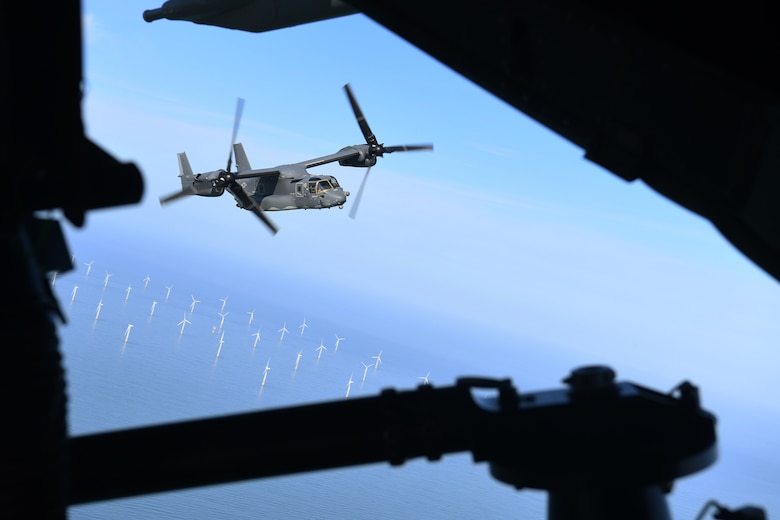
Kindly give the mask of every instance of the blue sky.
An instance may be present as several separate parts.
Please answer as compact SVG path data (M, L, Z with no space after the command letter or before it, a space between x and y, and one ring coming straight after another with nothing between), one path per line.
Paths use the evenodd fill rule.
M224 264L226 251L232 266L255 265L259 258L271 269L313 277L336 290L374 294L386 301L411 302L423 311L456 316L497 327L522 327L530 336L610 355L610 345L632 344L637 351L671 348L679 358L717 344L727 358L734 342L760 350L780 343L780 326L774 318L780 308L780 286L736 251L709 223L636 182L629 184L583 159L581 151L360 14L259 35L169 20L146 23L140 17L145 5L110 5L86 2L85 7L85 97L83 111L88 134L120 160L133 160L143 171L146 189L141 205L90 213L86 229L72 231L95 236L121 229L124 237L143 236L144 243L161 243L204 266ZM272 166L319 156L363 140L341 87L349 81L374 132L386 144L433 142L435 151L387 155L372 170L357 220L348 219L348 210L269 212L281 231L273 238L249 212L239 211L230 198L182 200L162 208L157 199L178 189L176 153L186 151L194 168L202 172L226 166L237 96L247 99L238 135L255 167ZM337 176L344 187L356 194L363 170L327 165L320 170Z
M669 388L687 378L718 397L710 402L777 415L780 409L773 392L780 334L780 285L737 252L709 223L636 182L629 184L583 159L583 152L360 14L259 35L169 20L144 23L141 12L158 4L85 1L85 92L83 111L87 134L120 160L134 161L142 170L147 190L139 205L91 212L84 229L65 228L71 244L105 242L134 259L151 251L172 266L213 273L228 269L250 284L260 275L315 282L322 302L353 298L390 305L497 334L542 342L565 350L570 366L601 361L647 386ZM237 96L246 100L239 136L254 167L270 167L331 153L363 140L341 87L350 82L375 135L386 145L433 142L435 151L387 155L374 167L356 220L344 210L270 212L281 232L272 237L251 213L236 209L231 198L189 198L160 208L159 197L178 190L176 153L186 151L196 172L225 167ZM355 195L362 179L362 170L329 165L321 168Z

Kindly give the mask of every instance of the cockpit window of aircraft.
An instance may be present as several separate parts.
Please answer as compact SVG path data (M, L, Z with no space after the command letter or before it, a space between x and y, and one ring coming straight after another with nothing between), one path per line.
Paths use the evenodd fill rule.
M328 190L333 189L333 187L329 181L327 180L320 180L317 184L317 192L327 191Z

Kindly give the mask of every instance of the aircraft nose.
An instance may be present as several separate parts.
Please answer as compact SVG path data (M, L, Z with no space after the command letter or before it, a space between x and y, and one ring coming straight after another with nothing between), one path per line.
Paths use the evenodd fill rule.
M342 189L334 189L320 194L321 207L326 208L343 205L346 201L346 197Z
M333 194L334 205L342 205L346 202L347 196L343 190L344 189L340 189L336 190L333 190L332 196Z

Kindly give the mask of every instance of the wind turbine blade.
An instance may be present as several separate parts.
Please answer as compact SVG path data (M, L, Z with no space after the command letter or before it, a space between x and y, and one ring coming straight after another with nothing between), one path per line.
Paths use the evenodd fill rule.
M358 193L353 203L349 214L350 218L355 219L358 207L361 200L371 167L368 167L365 174L360 186Z

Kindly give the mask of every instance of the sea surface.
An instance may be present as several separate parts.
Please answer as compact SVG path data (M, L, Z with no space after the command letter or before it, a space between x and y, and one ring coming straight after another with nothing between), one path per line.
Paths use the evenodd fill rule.
M73 271L56 276L51 282L67 322L58 328L68 384L70 435L74 435L320 402L378 395L384 388L413 389L426 381L435 386L450 386L460 376L510 377L521 392L558 388L571 367L562 351L499 335L386 305L338 298L329 306L311 295L316 287L284 277L266 277L262 285L249 284L247 273L227 273L223 276L194 277L193 272L93 256L100 251L80 251ZM70 509L70 519L149 519L278 518L284 519L403 518L546 518L546 493L537 490L517 490L492 478L486 464L474 463L469 453L444 456L441 461L414 460L397 467L382 463L198 488L75 506ZM700 487L685 487L669 496L675 518L692 518L716 490L708 480ZM323 428L347 431L357 424L326 424ZM311 443L317 443L317 432L312 432ZM88 267L83 260L95 258Z
M221 281L197 280L177 272L160 279L155 272L108 270L96 260L89 269L83 265L54 279L54 290L67 321L59 330L68 386L70 435L74 435L326 401L377 395L383 388L412 389L423 383L426 375L432 385L450 385L472 367L449 358L427 342L433 337L425 320L417 320L419 330L409 330L409 321L388 314L364 321L357 311L351 320L335 319L333 309L312 309L306 314L294 308L296 288L288 283L265 285L262 290ZM205 519L222 518L467 518L506 517L543 518L546 496L538 491L520 492L491 478L487 465L473 463L469 453L446 456L441 461L413 460L399 467L376 464L199 488L71 507L70 519L106 518ZM356 425L328 424L323 427L346 430ZM375 330L376 322L384 323L384 330Z

